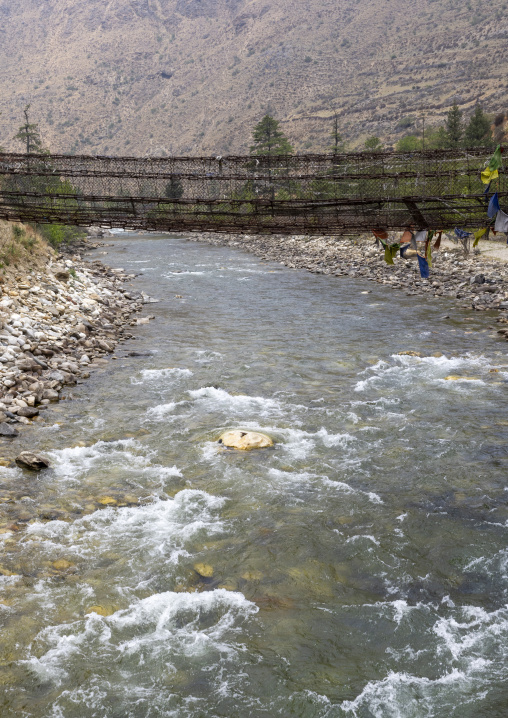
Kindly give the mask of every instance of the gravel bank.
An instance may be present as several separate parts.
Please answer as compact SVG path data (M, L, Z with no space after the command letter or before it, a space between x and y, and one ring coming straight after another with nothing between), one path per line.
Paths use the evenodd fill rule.
M433 266L429 280L421 279L416 259L404 259L396 257L392 266L385 263L383 250L375 246L373 237L363 237L352 239L294 236L285 237L273 236L242 236L215 234L192 234L189 239L222 246L237 247L250 252L263 259L279 262L289 267L305 269L314 273L363 278L405 291L407 295L421 295L433 297L445 297L456 300L461 307L479 311L494 310L499 323L508 325L508 265L476 254L464 257L462 250L446 241L440 250L433 253ZM499 328L499 335L508 334L508 329Z
M56 256L47 248L42 261L40 254L31 267L25 263L24 269L16 267L5 273L0 288L0 435L6 437L17 436L21 425L30 424L49 403L58 401L63 387L89 377L90 371L106 362L120 340L133 336L126 329L133 323L132 314L140 309L149 298L129 291L123 285L135 275L126 275L123 270L106 268L100 261L85 262L78 256Z

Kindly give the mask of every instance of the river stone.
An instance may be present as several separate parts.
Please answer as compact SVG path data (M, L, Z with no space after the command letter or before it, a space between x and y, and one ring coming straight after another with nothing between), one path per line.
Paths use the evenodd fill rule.
M205 578L209 578L213 577L213 566L203 563L194 563L194 569L201 577Z
M15 461L19 466L37 471L49 467L49 461L44 457L33 452L29 451L24 451L16 457Z
M33 418L39 414L39 410L37 408L28 406L24 406L20 407L17 413L19 417L20 416L25 417L29 419Z
M223 433L218 442L229 448L235 448L241 450L247 450L271 447L274 443L271 438L266 435L257 432L234 430Z
M8 424L4 422L3 422L1 423L0 424L0 436L10 437L14 437L18 436L18 431Z

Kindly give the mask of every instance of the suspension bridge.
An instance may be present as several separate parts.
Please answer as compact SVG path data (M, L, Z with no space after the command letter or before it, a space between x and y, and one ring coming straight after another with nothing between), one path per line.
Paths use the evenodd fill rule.
M47 223L154 231L256 233L327 235L350 234L374 229L403 230L410 226L419 229L449 229L457 226L473 229L485 226L487 197L480 176L493 151L483 148L416 151L408 153L389 152L353 153L330 155L194 157L147 158L17 154L0 154L0 219L40 224ZM508 193L506 175L501 168L495 186L502 204Z

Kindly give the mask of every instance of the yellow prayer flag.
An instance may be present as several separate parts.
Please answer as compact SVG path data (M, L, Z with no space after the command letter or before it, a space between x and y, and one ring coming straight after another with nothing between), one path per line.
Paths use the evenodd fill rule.
M485 235L488 229L484 228L483 229L477 230L474 234L475 240L472 247L476 247L481 237Z
M492 170L487 167L486 169L482 171L481 175L481 179L484 184L488 184L493 180L498 178L499 174L497 169L493 170Z

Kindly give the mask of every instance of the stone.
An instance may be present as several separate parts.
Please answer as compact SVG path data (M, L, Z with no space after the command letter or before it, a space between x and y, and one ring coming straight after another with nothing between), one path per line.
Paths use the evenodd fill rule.
M263 574L258 570L249 570L245 572L240 576L245 580L250 581L258 581L262 579L263 578Z
M459 376L455 375L450 375L446 377L445 376L445 380L450 381L457 381L461 380L468 381L476 381L479 379L476 377Z
M102 505L108 506L111 505L115 505L118 503L113 497L107 496L105 496L98 499L98 503Z
M13 437L13 438L19 435L19 432L7 423L3 422L4 423L0 423L0 436L9 437Z
M39 411L37 408L28 406L24 406L19 408L18 413L17 411L18 416L24 417L29 419L34 418L34 417L39 415Z
M112 615L117 609L113 606L109 606L95 605L88 608L85 613L86 614L96 613L100 616L105 617Z
M258 432L235 430L234 430L223 433L218 441L218 442L226 447L242 450L248 450L272 447L274 444L273 440L268 436Z
M213 578L213 566L203 563L196 563L193 567L196 572L203 578Z
M59 281L68 282L68 281L70 277L70 273L68 271L64 270L59 270L55 271L55 278Z
M39 471L50 466L49 461L44 457L40 455L30 451L23 451L16 457L15 462L23 468L27 468L35 471Z
M52 565L56 570L61 571L66 570L70 568L75 565L73 563L65 559L60 559L53 562Z
M418 357L422 357L422 356L421 352L417 352L409 350L407 351L402 351L398 352L398 355L403 356L409 356Z
M58 401L59 397L59 396L58 392L52 389L45 389L42 394L42 401Z

